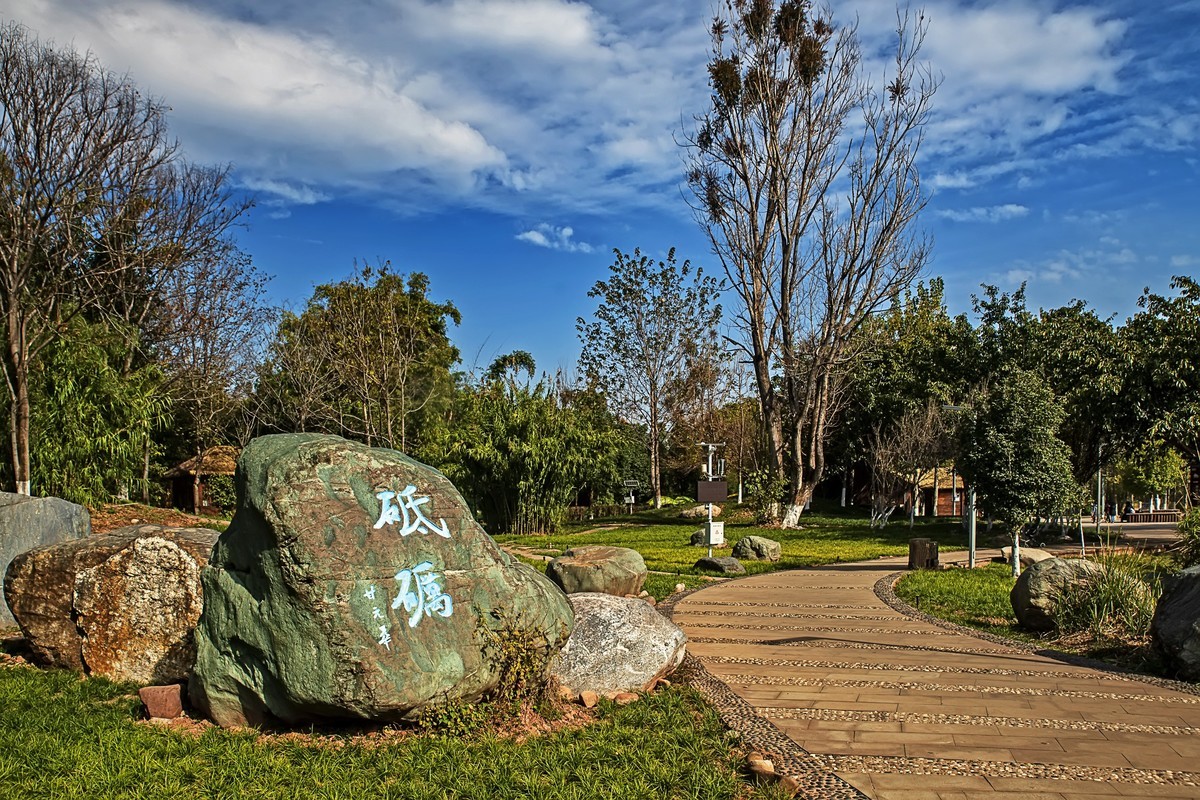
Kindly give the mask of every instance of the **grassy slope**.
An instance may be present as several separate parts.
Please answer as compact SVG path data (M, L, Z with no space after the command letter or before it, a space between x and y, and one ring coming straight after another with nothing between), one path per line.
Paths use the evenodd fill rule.
M944 548L965 547L965 536L956 521L920 519L911 531L906 521L894 521L882 530L872 530L862 515L818 508L803 518L800 531L757 527L748 521L740 521L736 512L724 528L727 547L716 549L713 555L729 555L734 544L744 536L757 535L779 541L782 547L782 558L778 563L743 561L748 574L831 563L871 559L882 556L907 554L909 538L924 537L937 539ZM678 509L666 509L591 522L586 526L572 526L557 534L495 537L500 543L535 549L552 556L573 545L600 544L634 548L642 554L649 570L688 575L698 573L693 565L707 550L689 545L691 534L702 527L703 520L687 521L678 518ZM618 529L593 530L607 524L622 525Z

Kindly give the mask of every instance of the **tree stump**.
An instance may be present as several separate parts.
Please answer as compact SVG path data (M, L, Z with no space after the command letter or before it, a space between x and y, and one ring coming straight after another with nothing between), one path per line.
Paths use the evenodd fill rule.
M914 538L909 541L909 558L908 569L912 570L919 569L937 569L939 564L938 542L927 538Z

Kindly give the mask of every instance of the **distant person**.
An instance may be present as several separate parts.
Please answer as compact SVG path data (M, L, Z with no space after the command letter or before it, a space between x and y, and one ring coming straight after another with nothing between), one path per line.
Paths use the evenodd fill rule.
M1122 522L1129 522L1134 511L1134 507L1130 501L1127 501L1122 511Z

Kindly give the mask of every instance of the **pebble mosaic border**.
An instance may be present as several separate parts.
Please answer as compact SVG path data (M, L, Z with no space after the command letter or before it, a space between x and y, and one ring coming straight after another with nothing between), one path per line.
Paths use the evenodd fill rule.
M758 712L764 714L770 719L871 722L888 722L939 725L955 725L1010 728L1017 729L1104 731L1124 733L1142 733L1162 735L1200 735L1200 728L1180 726L1138 725L1080 720L1069 720L948 714L927 714L907 712L867 711L857 711L834 709L768 707L758 707Z
M929 691L1040 697L1051 697L1112 700L1117 702L1126 701L1152 702L1170 704L1200 704L1200 697L1160 697L1148 698L1143 694L1133 694L1078 690L1058 690L1016 686L991 686L984 684L950 684L926 682L849 679L817 679L751 674L722 673L722 680L750 686L796 686L894 689L916 691Z
M892 774L968 776L1107 782L1124 784L1200 786L1200 772L1160 771L1113 767L1093 767L1038 763L1000 762L899 757L839 755L814 755L815 759L829 769L839 773Z

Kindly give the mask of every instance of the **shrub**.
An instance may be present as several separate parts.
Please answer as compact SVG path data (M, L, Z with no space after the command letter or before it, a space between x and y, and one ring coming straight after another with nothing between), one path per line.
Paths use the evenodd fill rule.
M785 481L768 468L752 471L748 476L746 483L750 504L753 510L756 523L764 525L778 521L781 506L787 486Z
M1089 634L1093 640L1141 640L1148 636L1150 625L1162 588L1156 565L1143 555L1107 554L1098 559L1101 570L1095 577L1080 583L1068 585L1056 598L1054 617L1060 635Z
M217 507L226 512L233 510L236 505L236 493L233 476L229 475L211 475L206 478L205 495L211 506Z
M1177 557L1182 567L1187 567L1200 564L1200 507L1192 509L1186 513L1179 523L1178 530L1181 537L1181 543Z

